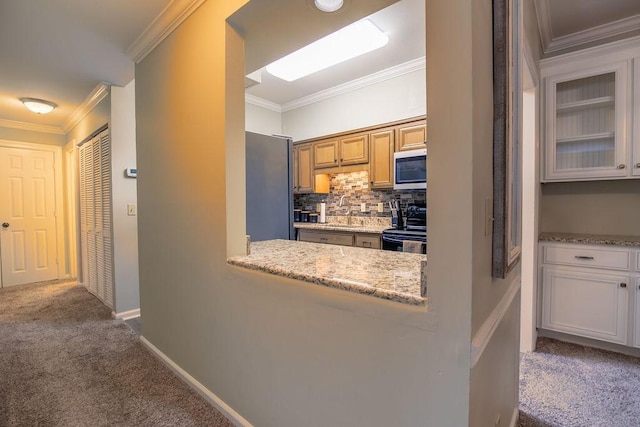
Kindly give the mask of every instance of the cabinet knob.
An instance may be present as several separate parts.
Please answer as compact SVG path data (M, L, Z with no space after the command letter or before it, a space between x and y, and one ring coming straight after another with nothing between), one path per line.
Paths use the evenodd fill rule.
M625 169L626 167L626 165L624 164L620 164L616 167L619 169Z
M620 287L622 288L626 288L627 286L627 284L625 283L620 283Z
M635 166L635 168L640 168L640 163L636 163Z

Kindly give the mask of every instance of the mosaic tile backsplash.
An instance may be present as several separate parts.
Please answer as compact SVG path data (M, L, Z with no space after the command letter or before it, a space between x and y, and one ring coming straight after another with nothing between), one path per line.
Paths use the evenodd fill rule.
M393 199L399 200L402 208L406 212L407 205L418 203L426 203L426 190L395 191L391 189L370 189L367 170L358 172L331 174L330 194L310 194L294 195L294 208L299 209L313 211L319 210L319 203L326 202L326 215L331 216L337 216L346 215L348 209L352 210L351 216L377 217L375 216L392 217L388 202ZM381 201L384 206L384 212L378 214L377 207ZM361 212L360 207L361 203L366 203L366 212ZM339 206L340 197L344 195L343 207Z

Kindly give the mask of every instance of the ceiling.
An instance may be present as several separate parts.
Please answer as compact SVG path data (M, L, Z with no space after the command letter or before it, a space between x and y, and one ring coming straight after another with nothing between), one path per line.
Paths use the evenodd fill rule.
M112 0L104 1L68 0L0 0L0 126L31 124L46 130L61 133L73 114L101 82L125 86L134 76L136 54L132 54L132 49L154 25L166 25L161 30L166 32L168 25L159 17L169 9L179 4L182 10L175 15L185 15L205 0ZM260 69L270 62L312 41L366 16L390 36L390 43L384 48L291 83L283 82L263 72L262 83L247 90L248 94L281 105L340 84L423 57L425 48L424 23L425 0L345 0L344 10L329 14L320 13L312 5L312 0L251 0L230 18L230 22L247 40L247 73ZM567 40L575 46L611 36L613 30L618 31L618 37L625 33L640 32L640 0L534 0L545 52L568 48ZM59 107L48 115L36 115L30 112L17 100L21 97L35 97L55 102ZM581 35L594 25L605 29L588 39Z
M640 0L534 0L536 9L544 52L550 53L568 49L577 49L592 43L602 42L608 39L619 38L634 35L640 31Z

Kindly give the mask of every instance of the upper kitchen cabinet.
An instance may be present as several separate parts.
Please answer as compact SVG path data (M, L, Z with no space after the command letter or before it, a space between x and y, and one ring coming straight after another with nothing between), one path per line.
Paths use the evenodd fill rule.
M370 167L370 171L369 175L371 188L393 188L393 159L395 136L394 128L373 132L370 136L371 156Z
M547 59L541 61L541 75L544 80L543 119L541 123L543 158L543 181L579 181L636 178L640 177L640 95L640 38L634 38Z
M302 194L303 193L310 193L314 191L313 184L314 175L312 157L312 144L305 144L303 145L294 146L293 150L294 154L294 193Z
M396 130L396 142L395 151L403 151L426 148L427 131L426 120L425 120L405 126L399 126Z
M314 167L318 169L361 164L365 164L369 162L369 135L365 133L363 134L351 135L334 139L318 141L313 144L314 150Z

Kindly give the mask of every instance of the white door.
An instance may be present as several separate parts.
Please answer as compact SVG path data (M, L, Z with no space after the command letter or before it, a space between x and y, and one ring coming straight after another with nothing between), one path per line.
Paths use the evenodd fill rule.
M2 272L1 286L5 287L54 279L58 278L55 206L54 156L52 152L15 148L0 147L0 252Z

